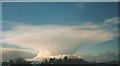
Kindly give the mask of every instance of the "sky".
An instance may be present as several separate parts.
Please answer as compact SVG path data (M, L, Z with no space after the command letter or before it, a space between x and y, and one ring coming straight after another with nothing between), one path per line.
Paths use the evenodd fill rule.
M17 57L24 57L30 58L35 57L39 53L41 57L47 53L49 53L49 55L58 55L68 54L89 55L97 55L100 53L112 52L117 53L118 51L118 30L117 32L118 26L118 3L116 2L53 2L50 3L46 2L15 2L7 3L9 2L6 2L2 3L2 49L4 58L8 59L11 55L12 57L10 58ZM32 56L28 57L28 55Z

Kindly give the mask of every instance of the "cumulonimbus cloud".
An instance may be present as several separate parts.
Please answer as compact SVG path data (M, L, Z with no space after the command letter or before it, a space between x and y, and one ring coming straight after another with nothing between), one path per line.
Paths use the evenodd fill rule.
M3 37L2 42L3 43L9 44L13 44L21 47L35 49L33 50L40 51L38 50L45 52L49 52L49 54L54 55L70 54L74 54L82 47L86 45L95 44L110 40L115 39L113 38L117 35L114 32L107 30L105 26L106 26L107 23L104 23L100 25L98 24L93 24L90 22L88 23L87 23L80 25L73 26L69 25L24 25L19 25L15 26L10 30L4 31L2 37ZM41 51L40 53L42 53Z
M93 44L109 40L113 39L113 35L114 36L111 32L104 29L102 29L92 30L92 27L91 30L88 30L83 29L84 27L83 28L79 28L79 26L65 26L51 25L45 26L47 25L43 26L29 25L23 25L21 26L16 26L13 30L7 31L3 33L3 43L11 44L15 44L22 47L31 48L39 50L48 51L53 54L55 53L59 54L64 53L62 54L67 53L73 53L77 51L78 49L84 45Z

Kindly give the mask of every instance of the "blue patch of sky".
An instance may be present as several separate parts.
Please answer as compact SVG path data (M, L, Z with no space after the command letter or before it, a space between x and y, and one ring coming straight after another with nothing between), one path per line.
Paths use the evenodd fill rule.
M3 43L2 46L2 48L9 48L14 49L18 49L31 50L36 50L31 48L26 48L13 44L9 44Z
M2 0L2 1L6 2L4 1L9 2L13 2L11 1L20 2L119 2L119 0Z
M0 1L0 32L2 32L2 3Z
M80 24L84 22L91 21L91 22L100 23L107 19L115 17L117 17L118 12L117 11L118 8L117 3L113 2L111 2L107 3L109 2L102 3L104 2L95 3L97 2L93 3L84 3L86 2L81 3L75 2L69 3L71 2L65 2L67 3L63 2L49 3L43 3L39 2L37 3L27 2L13 3L9 3L5 2L7 3L3 3L3 22L4 20L9 21L19 22L23 23L21 22L28 24L43 25L50 24L67 25L75 25ZM83 6L83 3L85 4Z
M23 48L16 45L12 44L7 44L3 43L2 46L4 48Z

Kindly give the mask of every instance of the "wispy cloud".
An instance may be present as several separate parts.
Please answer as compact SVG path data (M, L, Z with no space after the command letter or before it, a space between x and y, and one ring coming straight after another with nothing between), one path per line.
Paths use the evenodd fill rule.
M76 3L76 6L80 11L84 9L86 4L87 3L82 3L84 2L80 3Z
M105 22L103 23L108 24L119 24L120 22L117 20L120 19L120 16L118 19L118 17L114 17L116 18L113 18L105 20Z

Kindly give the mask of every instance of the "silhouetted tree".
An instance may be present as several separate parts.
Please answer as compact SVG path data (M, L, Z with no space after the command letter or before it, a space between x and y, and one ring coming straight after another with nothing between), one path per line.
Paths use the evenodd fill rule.
M17 58L13 60L16 62L14 63L22 63L26 61L22 58Z
M2 66L3 65L7 66L8 64L8 62L4 61L6 62L2 62Z
M47 64L45 63L50 64L77 64L88 63L88 62L82 59L75 56L76 57L72 56L67 56L63 57L63 59L59 58L61 59L51 58L50 58L48 62L46 58L45 62L44 60L43 63Z
M9 60L9 64L13 64L15 62L12 60L13 59Z

